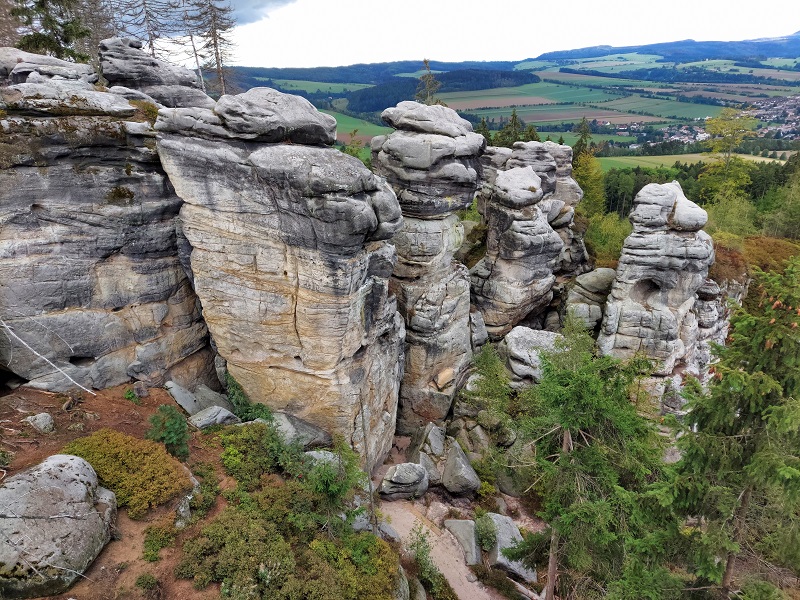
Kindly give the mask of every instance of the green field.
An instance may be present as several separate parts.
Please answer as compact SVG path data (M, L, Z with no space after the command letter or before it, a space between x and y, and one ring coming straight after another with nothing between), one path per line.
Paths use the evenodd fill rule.
M337 122L337 138L340 142L347 143L350 141L350 133L355 130L358 130L356 137L363 142L366 143L374 136L390 133L393 129L389 127L377 125L360 119L332 111L328 110L321 111L334 117Z
M438 96L452 108L459 110L472 110L480 108L561 103L581 103L588 102L597 103L620 98L619 94L591 88L570 86L554 83L540 82L515 87L459 92L442 93Z
M369 84L347 83L336 83L296 80L273 79L274 84L286 90L297 90L312 93L319 91L334 94L339 94L345 91L353 91L371 87Z
M613 141L616 143L630 144L635 142L637 138L630 136L619 136L611 134L592 134L591 141L598 143L608 141ZM561 135L564 139L564 143L571 146L574 145L578 138L577 134L570 132L555 132L539 131L539 134L543 141L549 135L552 141L557 141Z
M575 85L587 85L605 87L633 87L640 88L644 87L655 88L669 88L674 87L674 84L647 81L639 80L576 74L553 71L542 71L535 73L543 79L554 80Z
M632 168L637 166L648 167L670 167L677 161L684 163L691 164L699 162L710 162L714 160L713 154L698 154L693 154L666 155L660 156L633 156L611 157L597 157L604 172L614 168ZM757 162L782 162L775 159L753 156L749 155L737 154L736 156L746 160L751 160Z
M551 104L547 105L520 106L516 107L517 115L527 123L555 123L580 121L584 116L588 121L594 119L611 122L613 124L626 124L635 122L660 123L666 120L659 117L637 115L604 108L600 106L585 106L569 104ZM509 119L512 111L512 107L472 110L466 111L471 114L491 120Z
M662 117L675 117L681 119L702 119L707 116L716 117L721 111L723 107L698 104L663 99L647 98L635 95L614 100L597 105L598 108L611 109L626 112L641 112Z

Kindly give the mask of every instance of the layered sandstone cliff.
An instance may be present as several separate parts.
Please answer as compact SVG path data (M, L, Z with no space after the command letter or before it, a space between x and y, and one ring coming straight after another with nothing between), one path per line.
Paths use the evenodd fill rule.
M368 458L370 468L388 452L394 432L399 382L402 375L404 327L389 289L389 277L396 262L394 248L386 242L403 224L394 192L359 161L328 146L335 140L335 121L303 99L266 88L255 88L237 96L223 96L213 109L162 109L156 126L161 161L184 205L180 212L180 229L187 242L182 248L184 261L190 268L206 322L226 366L252 400L290 412L330 432L340 434Z

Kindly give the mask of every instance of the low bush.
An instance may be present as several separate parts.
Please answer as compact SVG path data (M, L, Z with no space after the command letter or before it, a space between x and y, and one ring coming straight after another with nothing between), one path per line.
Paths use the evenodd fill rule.
M294 477L304 474L308 460L299 444L286 444L280 434L275 428L263 423L251 423L240 427L230 427L220 433L219 437L223 447L222 462L227 472L236 479L244 489L251 491L257 488L262 474L282 471Z
M244 422L261 418L267 421L272 421L272 412L266 405L258 403L252 403L242 388L232 375L226 372L226 386L228 399L234 407L234 413Z
M597 267L616 267L626 238L632 232L632 226L628 220L620 217L615 213L594 215L589 217L584 238L587 250L595 262Z
M761 236L754 236L744 239L744 255L749 265L758 267L765 271L776 271L782 273L786 262L792 257L800 254L800 244L784 239Z
M496 590L502 595L510 600L518 600L520 595L516 588L509 578L501 571L487 567L483 565L476 565L471 567L477 578L481 583Z
M210 464L204 463L198 463L193 465L191 470L200 483L200 487L199 491L194 492L190 501L190 507L193 521L199 520L208 513L211 508L215 504L216 498L220 491L219 484L214 468Z
M149 420L151 426L146 435L147 439L163 443L167 451L172 455L181 460L186 460L190 454L188 445L189 437L187 421L176 407L169 405L160 405L156 413L151 416Z
M485 551L490 551L494 546L497 540L497 530L494 521L485 513L475 518L475 534L478 545Z
M149 440L142 440L111 429L102 429L89 436L77 439L63 448L61 452L82 457L90 463L97 473L102 485L108 488L116 494L118 506L127 507L129 516L133 519L141 518L147 510L171 500L181 493L190 490L192 485L184 469L178 461L168 454L162 445Z
M428 532L424 531L422 525L417 523L411 531L408 547L416 567L418 578L434 600L458 600L457 596L445 577L434 563L431 557L431 547Z
M177 536L178 532L174 525L174 514L170 514L145 529L145 534L143 546L143 559L149 562L154 562L159 560L159 554L160 550L173 544Z
M130 104L135 107L136 111L134 114L134 120L146 121L153 125L156 121L158 116L158 107L154 104L145 100L129 100Z

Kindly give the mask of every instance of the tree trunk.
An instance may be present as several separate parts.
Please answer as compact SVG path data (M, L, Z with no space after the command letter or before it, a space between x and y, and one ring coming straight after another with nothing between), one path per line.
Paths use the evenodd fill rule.
M733 541L740 545L743 529L743 524L749 504L752 488L748 486L742 494L741 502L734 515L734 530ZM734 568L737 554L731 551L728 554L725 572L722 581L722 586L725 597L729 596L732 581Z
M547 582L545 589L545 600L554 600L554 593L558 572L558 557L559 535L554 523L551 527L551 537L549 551ZM569 430L564 430L564 434L562 442L562 454L566 454L572 451L572 445L571 434Z

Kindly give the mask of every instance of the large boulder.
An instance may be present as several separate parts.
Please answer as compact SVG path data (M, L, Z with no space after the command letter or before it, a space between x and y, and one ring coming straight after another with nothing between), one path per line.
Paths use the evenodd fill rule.
M251 400L295 416L331 434L340 434L368 460L368 469L381 462L390 449L394 432L399 382L402 375L404 327L388 284L396 258L394 248L386 242L401 226L402 218L396 196L383 180L371 173L358 159L322 145L331 141L331 121L304 101L271 90L253 89L239 96L223 97L214 109L161 109L157 122L159 155L177 193L184 202L180 215L181 259L193 275L194 287L202 303L204 317L220 355L227 361L227 368ZM280 114L275 107L296 107Z
M596 330L601 323L607 298L617 273L614 269L606 268L599 268L576 277L567 297L567 309L576 317L582 320L589 330Z
M496 533L496 542L490 550L488 557L489 565L503 570L519 578L525 582L536 583L537 579L536 571L529 569L519 561L509 559L503 555L503 550L514 546L523 539L518 527L510 517L494 513L486 513L495 525Z
M379 490L381 497L387 500L392 500L414 498L419 498L423 496L427 490L429 484L427 472L422 466L412 463L403 463L390 467L383 479Z
M100 64L103 76L110 86L116 86L137 90L148 95L162 105L169 107L199 107L210 108L214 106L214 101L199 89L199 78L195 72L187 68L171 64L156 58L142 51L142 42L129 38L110 38L100 42Z
M0 547L0 598L28 598L58 594L64 591L81 576L110 539L116 518L116 499L113 493L99 486L96 473L86 461L76 456L53 455L38 465L5 480L0 488L0 506L3 514L0 518L0 536L4 542Z
M498 354L504 361L510 373L513 387L528 386L539 382L542 376L541 352L553 352L557 346L557 342L564 338L561 334L545 331L535 330L522 326L517 326L509 332L497 346Z
M407 348L404 378L401 386L398 431L407 434L429 421L441 422L448 413L461 376L469 362L472 351L468 271L453 259L464 238L462 223L454 212L471 205L481 175L479 157L485 146L485 138L472 132L471 124L444 106L428 106L413 102L402 102L382 113L382 119L397 130L388 135L375 137L371 142L374 171L385 177L396 193L404 216L403 228L393 238L398 258L391 281L398 299L398 309L405 319Z

